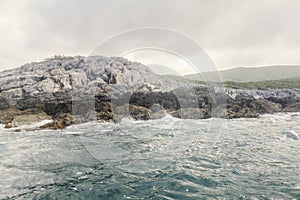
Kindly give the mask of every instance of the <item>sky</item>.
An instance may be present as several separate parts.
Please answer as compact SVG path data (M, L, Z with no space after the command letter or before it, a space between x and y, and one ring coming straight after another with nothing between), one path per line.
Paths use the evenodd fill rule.
M79 55L88 56L100 44L113 36L122 32L138 28L149 27L158 27L172 30L184 34L202 47L213 62L218 70L236 67L252 67L272 65L295 65L300 64L300 28L299 24L300 14L300 1L294 0L181 0L60 0L0 0L0 70L16 67L28 62L37 61L56 55ZM156 56L148 51L132 53L125 55L127 58L151 64L173 65L176 71L178 65L184 66L181 60L175 61L174 57L168 55L164 52L157 52ZM180 69L178 73L189 73L193 71L186 66ZM169 43L165 39L162 43Z

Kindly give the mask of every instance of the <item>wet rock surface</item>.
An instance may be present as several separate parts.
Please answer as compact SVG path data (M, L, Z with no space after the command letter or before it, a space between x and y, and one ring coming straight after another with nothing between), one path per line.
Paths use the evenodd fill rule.
M61 57L46 60L42 62L26 64L18 68L1 72L0 79L0 123L5 124L7 128L14 127L42 120L52 119L52 122L42 126L40 128L60 129L75 123L79 123L97 119L101 121L118 121L125 117L131 117L137 120L157 119L169 114L175 117L182 118L202 119L212 117L236 118L245 117L259 117L259 114L279 112L299 112L300 89L245 90L237 89L225 89L218 86L209 86L186 82L181 82L169 80L162 80L145 65L117 57L108 58L100 56L84 57Z

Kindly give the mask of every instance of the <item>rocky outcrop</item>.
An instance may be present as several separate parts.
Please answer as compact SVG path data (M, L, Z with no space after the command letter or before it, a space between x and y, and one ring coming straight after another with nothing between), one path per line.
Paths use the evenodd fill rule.
M23 110L40 110L34 114L38 114L42 111L55 120L52 125L54 127L63 127L70 122L61 122L59 115L65 113L72 115L73 109L73 103L76 102L77 93L83 94L91 89L96 100L95 105L96 116L102 120L112 120L113 118L110 102L114 92L120 95L129 91L129 89L138 84L145 82L154 83L156 80L156 75L147 67L139 63L129 61L125 59L116 57L110 58L99 56L94 56L86 58L78 56L79 57L57 57L54 59L49 59L42 62L26 64L18 68L11 70L3 71L0 76L0 113L0 123L4 123L13 122L14 127L18 118L24 114ZM85 102L81 98L79 102Z
M0 110L0 123L5 124L5 127L8 128L16 127L26 125L30 125L30 124L45 120L49 120L52 118L44 112L44 111L36 109L21 110L13 109L8 109L6 110Z
M272 113L281 111L281 105L277 103L274 103L264 99L256 99L250 96L249 97L239 98L240 99L228 100L230 101L227 105L227 107L226 112L227 110L226 118L239 118L243 117L248 118L256 118L260 115L258 114Z
M73 124L74 124L74 116L68 113L61 113L54 117L54 121L41 126L38 128L45 129L62 129Z
M24 114L21 110L13 109L3 109L5 110L0 110L0 123L2 124L6 124L12 121L16 116Z
M44 112L42 111L38 112L34 112L30 114L31 113L25 113L21 115L15 116L11 122L13 127L17 127L20 126L32 124L37 122L47 120L51 120L51 117Z
M290 110L288 109L284 109L287 107L298 102L300 102L300 88L298 89L291 89L285 88L287 89L268 89L264 90L254 89L227 89L226 92L230 98L231 99L236 99L248 97L252 97L255 99L262 99L278 104L280 104L282 109L285 110ZM299 109L295 109L294 112L300 111Z
M247 90L229 89L224 90L219 86L209 86L192 83L161 79L150 70L147 66L118 57L107 58L101 56L79 57L58 57L41 62L27 64L12 70L3 71L0 76L0 123L5 124L7 128L51 118L54 121L39 128L60 129L75 123L79 123L91 120L119 122L123 117L131 117L137 120L157 119L169 114L175 117L199 119L213 117L235 118L244 117L257 117L261 114L266 113L299 111L300 89Z
M300 102L295 102L297 103L293 103L291 104L286 106L282 111L285 112L299 112L300 110Z

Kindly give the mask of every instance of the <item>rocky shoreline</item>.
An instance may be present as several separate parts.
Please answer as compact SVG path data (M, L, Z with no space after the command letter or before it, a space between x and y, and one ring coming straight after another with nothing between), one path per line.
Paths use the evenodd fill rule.
M300 112L300 89L286 89L248 90L224 88L219 85L202 85L189 82L170 80L163 80L151 71L147 66L118 57L107 58L102 56L84 57L56 57L41 62L27 64L15 69L3 71L0 76L0 123L5 124L5 128L12 128L44 120L53 120L37 129L61 129L73 124L93 120L117 122L124 117L131 117L137 120L147 120L160 118L168 114L174 117L183 118L201 119L213 117L232 118L257 118L260 114L280 112Z

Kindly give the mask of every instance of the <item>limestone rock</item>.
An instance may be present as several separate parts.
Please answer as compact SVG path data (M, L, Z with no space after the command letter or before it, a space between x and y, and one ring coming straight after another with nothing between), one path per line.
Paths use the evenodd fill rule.
M129 61L123 58L114 57L110 58L100 56L82 57L79 56L75 57L58 57L40 62L26 64L18 68L2 72L0 76L0 109L4 109L18 107L19 109L38 108L43 108L45 102L53 101L57 101L57 99L70 99L78 87L82 91L89 91L89 89L96 91L98 95L107 92L105 88L107 84L132 85L145 82L155 82L157 77L149 68L139 63Z
M18 127L18 126L27 125L45 120L49 120L52 118L51 117L41 110L34 109L22 110L12 109L9 109L5 110L0 110L0 122L6 124L6 125L7 128Z
M59 115L55 117L54 121L39 127L42 129L62 129L73 124L74 124L74 116L70 115L72 114L66 113L60 113Z
M51 117L44 112L42 111L41 111L37 113L30 113L26 114L26 113L16 116L14 118L11 123L12 123L12 126L15 127L26 125L33 124L31 123L36 123L45 120L51 120Z

